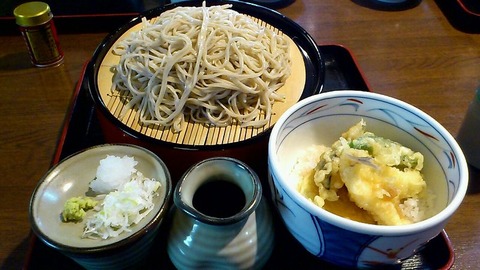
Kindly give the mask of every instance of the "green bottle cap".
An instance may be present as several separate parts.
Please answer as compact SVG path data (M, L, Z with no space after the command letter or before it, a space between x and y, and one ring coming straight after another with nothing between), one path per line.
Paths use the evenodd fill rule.
M49 21L53 16L50 9L49 5L43 2L27 2L16 7L13 12L16 19L16 23L20 26L26 27L40 25L45 23Z

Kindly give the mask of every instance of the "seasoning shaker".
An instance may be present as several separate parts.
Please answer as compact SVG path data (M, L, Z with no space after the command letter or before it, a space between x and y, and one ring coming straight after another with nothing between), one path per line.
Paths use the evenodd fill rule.
M38 67L47 67L59 65L63 60L64 56L60 46L55 26L53 20L53 15L48 4L43 2L36 1L24 3L16 7L13 12L17 23L28 48L30 57L32 64Z
M476 91L474 98L470 104L467 111L460 129L457 138L457 140L465 155L468 163L474 167L480 169L480 127L480 85Z

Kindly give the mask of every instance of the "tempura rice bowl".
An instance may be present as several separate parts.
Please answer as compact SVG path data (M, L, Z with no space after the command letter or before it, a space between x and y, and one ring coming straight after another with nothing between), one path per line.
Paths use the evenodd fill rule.
M464 155L453 137L434 119L418 109L399 100L376 93L347 90L326 93L313 96L301 101L286 112L279 120L273 129L269 142L268 154L270 182L274 203L289 231L308 251L323 260L346 267L379 267L398 263L414 254L443 230L448 220L460 205L466 193L468 182L468 168ZM434 194L433 216L417 223L397 226L374 225L353 221L333 214L315 205L296 190L297 180L289 176L293 165L302 151L314 144L331 145L343 133L363 118L367 123L367 130L385 138L390 139L423 154L425 158L423 173L427 186Z

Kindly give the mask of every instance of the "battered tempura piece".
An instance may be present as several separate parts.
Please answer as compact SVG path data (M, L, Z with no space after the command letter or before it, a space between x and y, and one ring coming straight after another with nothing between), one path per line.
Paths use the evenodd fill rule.
M425 218L420 201L426 198L426 184L420 171L423 167L423 155L392 141L365 131L366 123L362 120L343 134L331 147L319 146L312 147L309 154L305 158L316 151L317 158L315 167L307 164L304 160L299 160L294 168L301 179L298 188L301 193L319 206L344 217L363 222L374 223L382 225L399 225L417 222ZM348 194L349 200L339 198L342 194ZM356 206L361 209L352 212L350 208ZM346 192L339 192L346 188Z

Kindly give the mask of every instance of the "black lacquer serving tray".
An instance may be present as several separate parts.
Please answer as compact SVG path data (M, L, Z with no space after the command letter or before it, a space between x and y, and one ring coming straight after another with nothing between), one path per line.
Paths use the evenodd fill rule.
M435 0L435 1L447 19L454 28L462 32L476 34L480 33L480 1L476 0Z
M83 73L78 82L69 111L66 118L53 162L55 163L69 155L85 148L95 145L105 143L95 112L94 105L85 88ZM338 91L349 89L364 91L371 91L369 86L350 51L345 47L338 45L321 45L320 49L324 58L325 66L325 80L323 92ZM273 253L264 269L338 269L333 266L316 258L305 251L295 239L289 234L278 216L274 215L276 241ZM447 235L443 232L435 238L422 250L417 254L406 260L395 269L449 269L453 264L454 256L452 247ZM24 269L65 269L74 270L82 268L74 262L57 251L47 246L32 233L30 237L29 250L24 263ZM167 220L162 227L149 257L142 269L175 269L168 257L166 250L166 241L170 224Z

